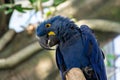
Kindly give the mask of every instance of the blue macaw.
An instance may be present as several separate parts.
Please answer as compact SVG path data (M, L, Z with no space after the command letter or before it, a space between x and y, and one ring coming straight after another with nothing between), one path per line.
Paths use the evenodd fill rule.
M57 45L56 52L56 60L58 68L60 71L62 78L62 80L65 80L65 76L66 72L75 67L80 68L83 72L87 80L107 80L105 67L104 64L104 57L102 52L96 40L94 35L87 25L83 25L79 28L75 23L68 18L60 16L55 16L41 23L40 24L37 28L36 31L36 33L39 38L39 42L41 46L47 49L51 49L52 46ZM86 68L87 70L87 71L85 70Z

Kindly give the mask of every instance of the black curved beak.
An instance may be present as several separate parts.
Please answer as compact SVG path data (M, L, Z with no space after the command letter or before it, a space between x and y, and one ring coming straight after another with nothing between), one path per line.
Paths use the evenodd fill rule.
M52 50L52 47L59 43L59 41L57 37L55 36L57 35L47 35L49 34L45 35L41 37L39 37L39 42L40 46L48 50Z

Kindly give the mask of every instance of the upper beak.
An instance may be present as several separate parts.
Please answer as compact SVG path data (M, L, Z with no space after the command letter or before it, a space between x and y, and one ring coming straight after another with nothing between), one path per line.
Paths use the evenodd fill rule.
M55 36L55 33L52 31L51 31L47 34L50 36Z
M51 49L51 47L52 47L57 44L58 44L59 40L58 39L53 31L49 32L48 34L41 37L39 37L39 42L41 46L42 47L46 49Z

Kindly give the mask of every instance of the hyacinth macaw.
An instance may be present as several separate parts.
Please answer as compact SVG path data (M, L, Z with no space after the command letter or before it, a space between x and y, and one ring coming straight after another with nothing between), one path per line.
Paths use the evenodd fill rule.
M95 37L92 32L87 25L83 25L79 28L75 23L68 18L60 16L55 16L41 23L40 24L37 28L36 31L36 33L39 38L39 42L42 47L47 49L51 49L52 46L57 45L56 52L56 60L58 68L60 71L62 78L62 80L65 80L65 76L66 72L75 67L79 68L84 71L83 72L86 78L86 80L107 80L106 75L106 73L104 63L104 57L102 52L99 47L95 38ZM90 68L90 70L88 69L87 73L84 69L86 68ZM92 74L91 72L89 76L89 73L92 68ZM90 76L91 75L93 76Z

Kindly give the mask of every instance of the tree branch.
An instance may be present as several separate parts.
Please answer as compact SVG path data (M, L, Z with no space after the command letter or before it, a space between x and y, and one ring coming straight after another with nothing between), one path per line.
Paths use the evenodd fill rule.
M9 41L11 41L14 36L16 32L13 30L8 30L3 36L0 40L0 51L4 48Z
M34 54L36 51L41 50L43 49L39 46L38 42L35 42L33 43L32 44L17 52L11 56L7 58L0 59L0 69L5 68L9 68L13 67L27 58Z
M78 25L88 25L91 29L105 32L111 32L120 33L120 23L115 22L107 20L93 19L89 19L91 20L81 20L76 23Z

